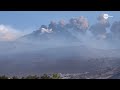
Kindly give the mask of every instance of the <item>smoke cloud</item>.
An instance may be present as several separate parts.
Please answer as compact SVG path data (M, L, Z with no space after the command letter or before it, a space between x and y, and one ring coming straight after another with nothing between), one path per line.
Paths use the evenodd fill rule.
M89 26L89 23L86 17L83 16L71 18L67 21L63 20L57 21L59 22L52 21L47 25L41 25L39 29L32 32L32 33L24 35L22 38L23 32L20 32L20 31L13 28L9 26L4 25L0 25L0 40L16 40L14 39L18 38L24 41L24 42L28 42L28 41L32 40L31 43L35 43L38 42L43 43L44 41L47 45L48 47L50 44L53 45L63 43L62 45L70 43L79 43L84 44L88 46L92 46L98 48L103 47L109 45L109 46L112 45L108 43L108 38L110 42L110 40L116 37L117 39L118 37L120 38L119 30L120 26L120 22L115 22L111 25L110 24L108 19L104 19L103 17L103 13L96 18L97 22L93 25ZM107 33L107 28L109 29L110 25L112 27L110 28L111 32L109 33Z
M104 39L102 38L106 38L107 31L106 30L109 26L110 28L110 24L108 20L109 19L104 19L103 14L99 15L101 16L98 16L97 20L99 21L95 24L91 26L89 30L91 31L94 36L100 39L100 38Z
M112 25L110 31L111 29L112 34L114 39L120 40L120 21L115 21Z
M41 33L46 33L44 32L51 33L52 31L52 29L48 29L42 28L41 31Z
M75 28L73 29L76 30L82 33L85 33L89 26L89 24L87 18L83 17L85 16L81 16L79 17L70 19L68 26L71 28Z

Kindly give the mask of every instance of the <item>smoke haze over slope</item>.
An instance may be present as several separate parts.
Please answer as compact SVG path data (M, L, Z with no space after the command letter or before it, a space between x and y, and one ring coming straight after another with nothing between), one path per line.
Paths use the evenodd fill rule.
M63 20L57 21L59 22L52 21L47 25L42 25L36 30L31 33L27 34L26 33L19 30L13 29L12 27L4 25L0 25L0 51L1 49L0 56L0 73L28 73L34 73L55 72L76 72L91 71L100 68L96 66L99 66L102 62L102 67L114 66L120 63L119 61L120 57L120 46L119 48L120 42L120 34L119 30L120 24L120 20L110 23L108 18L107 20L103 18L103 14L102 14L95 19L98 21L91 25L87 18L83 16L71 18L67 21ZM107 32L108 29L111 32Z

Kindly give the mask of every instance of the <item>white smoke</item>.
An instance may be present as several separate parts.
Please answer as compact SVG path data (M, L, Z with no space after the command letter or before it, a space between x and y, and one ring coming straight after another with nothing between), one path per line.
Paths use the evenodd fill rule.
M14 40L22 35L22 31L21 33L20 31L15 29L10 26L1 24L0 27L0 41L9 41Z
M51 33L52 31L52 29L49 29L41 28L41 33L46 33L44 32L48 33Z

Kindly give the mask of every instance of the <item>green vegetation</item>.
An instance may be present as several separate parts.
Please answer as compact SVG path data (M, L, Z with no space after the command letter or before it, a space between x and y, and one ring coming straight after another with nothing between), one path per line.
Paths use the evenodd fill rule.
M32 75L34 76L30 75L25 78L26 79L38 79L40 78L36 75Z
M44 75L39 78L41 79L53 79L51 77L46 74L44 74Z
M53 74L52 76L52 79L61 79L60 75L56 73L57 74Z
M4 76L0 76L0 79L9 79L7 76L3 75Z
M16 76L13 76L12 79L20 79Z
M40 76L34 75L27 75L29 76L18 78L20 77L15 76L11 77L11 78L4 75L2 76L0 76L0 79L61 79L60 75L58 74L53 74L50 76L46 74L43 74L43 75L39 77Z

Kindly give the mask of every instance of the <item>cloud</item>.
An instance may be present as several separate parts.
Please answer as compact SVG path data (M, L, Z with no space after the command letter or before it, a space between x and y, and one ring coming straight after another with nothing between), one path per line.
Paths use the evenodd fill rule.
M66 24L64 19L63 19L59 21L59 25L62 27L64 27Z
M108 20L104 19L103 14L99 15L97 18L98 22L91 26L89 30L91 31L93 35L99 37L100 39L100 35L102 39L104 37L102 36L106 37L104 35L108 32L106 30L109 26L110 28L110 24Z
M116 39L120 39L120 21L115 21L112 25L110 29L112 33L114 38Z
M20 31L15 29L10 26L1 24L0 27L0 41L9 41L14 40L22 35L22 31L21 33Z

